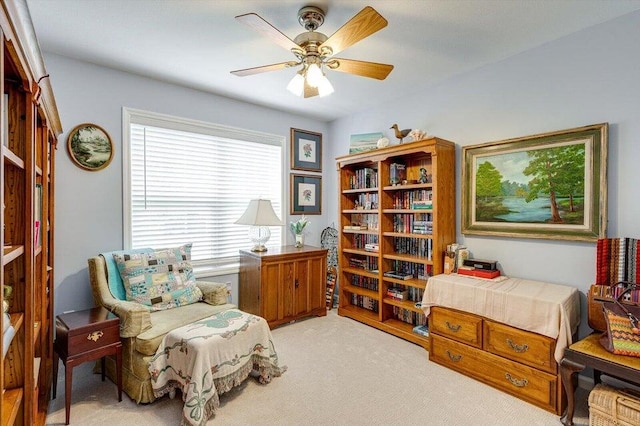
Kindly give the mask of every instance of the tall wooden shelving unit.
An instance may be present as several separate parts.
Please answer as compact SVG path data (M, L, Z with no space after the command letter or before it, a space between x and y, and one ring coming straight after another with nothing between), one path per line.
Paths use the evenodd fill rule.
M339 314L357 320L428 348L428 338L414 332L413 328L426 322L422 310L415 305L421 298L428 276L442 273L446 245L455 242L455 144L438 138L430 138L420 141L402 144L337 158L340 190L339 199L340 227L339 250ZM399 270L413 274L412 279L401 279L385 276L385 272ZM398 165L404 166L404 181L392 185L391 177L397 178ZM389 287L406 291L401 300L388 296ZM427 171L429 183L419 183L421 167Z
M0 133L2 162L0 166L2 208L0 234L4 247L0 255L2 264L0 302L8 304L9 322L14 334L12 339L7 339L7 317L2 315L3 340L0 344L4 360L0 364L0 382L1 388L0 425L44 425L52 380L53 329L54 193L54 165L57 137L62 131L53 95L38 46L26 3L22 0L2 1L0 13L0 36L2 48L0 52L0 88L3 95L0 99Z

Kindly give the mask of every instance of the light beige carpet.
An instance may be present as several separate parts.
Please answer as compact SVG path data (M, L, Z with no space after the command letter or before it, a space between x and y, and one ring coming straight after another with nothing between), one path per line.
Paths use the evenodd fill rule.
M221 397L221 406L207 425L370 425L479 426L518 425L535 426L560 425L559 417L469 378L428 361L428 354L423 348L383 332L338 315L332 309L326 317L308 319L274 329L272 333L281 363L289 368L284 374L267 385L261 385L251 378L235 389ZM71 425L178 425L183 403L179 393L173 401L166 397L147 405L137 405L124 394L122 402L118 403L116 386L108 380L101 382L100 375L91 374L92 363L86 363L74 369L71 416ZM58 398L50 403L47 425L64 425L64 368L61 364L58 382ZM586 402L587 391L578 389L575 425L588 425Z

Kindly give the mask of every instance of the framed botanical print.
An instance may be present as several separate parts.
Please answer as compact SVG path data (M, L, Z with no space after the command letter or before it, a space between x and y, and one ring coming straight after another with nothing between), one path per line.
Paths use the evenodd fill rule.
M290 136L291 142L291 169L316 172L322 172L322 134L314 132L299 129L291 128L291 132Z
M113 158L114 150L113 144L109 135L103 128L97 125L89 123L84 123L75 127L70 133L68 137L67 146L69 154L72 160L78 167L91 171L96 171L107 167Z
M295 174L291 174L290 185L290 196L291 204L290 215L300 214L311 215L317 215L321 214L321 209L322 185L320 176Z

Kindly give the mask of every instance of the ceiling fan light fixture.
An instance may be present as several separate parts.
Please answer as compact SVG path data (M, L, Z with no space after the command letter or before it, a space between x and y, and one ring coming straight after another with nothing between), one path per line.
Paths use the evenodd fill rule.
M318 93L320 97L323 97L328 95L334 92L334 89L332 85L328 79L325 75L323 75L318 85Z
M321 81L324 76L322 71L316 63L313 63L308 66L306 73L307 82L311 87L315 88L319 85Z
M292 79L287 86L287 90L297 96L302 96L304 89L304 78L301 71L296 73Z

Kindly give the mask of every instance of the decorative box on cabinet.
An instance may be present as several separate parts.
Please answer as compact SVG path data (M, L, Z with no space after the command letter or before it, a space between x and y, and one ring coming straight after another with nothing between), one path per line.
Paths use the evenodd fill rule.
M415 304L421 300L428 276L442 273L444 253L447 245L455 241L455 143L434 137L420 141L395 145L371 151L336 158L339 177L339 191L340 234L338 251L339 261L339 315L346 316L428 348L428 337L414 332L413 328L426 322L425 313ZM390 271L406 273L411 277L389 276Z
M271 328L303 317L326 315L326 289L327 249L306 246L299 248L292 246L274 247L265 252L240 251L239 298L239 306L241 310L260 316L266 319Z

